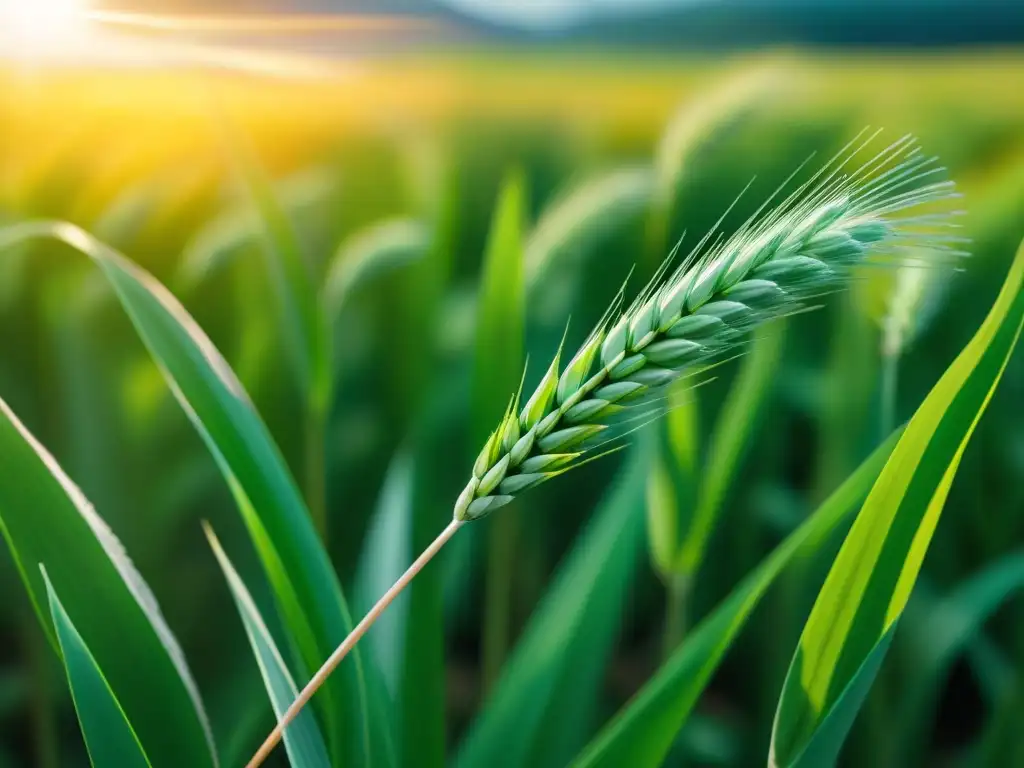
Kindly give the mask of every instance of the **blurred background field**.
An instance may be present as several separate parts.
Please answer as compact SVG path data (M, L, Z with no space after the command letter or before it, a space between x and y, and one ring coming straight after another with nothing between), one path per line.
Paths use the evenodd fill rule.
M525 182L526 355L538 377L571 315L570 341L581 341L632 266L647 274L685 230L691 245L754 179L729 220L737 225L812 152L822 162L866 126L883 128L883 142L912 131L961 186L970 251L900 364L895 419L906 419L981 323L1024 233L1024 54L1012 46L909 49L762 46L739 51L478 40L339 59L251 53L265 68L225 64L154 66L7 60L0 72L0 224L36 218L70 219L144 266L179 297L237 372L297 478L310 477L304 396L287 366L289 341L279 332L256 220L232 167L239 146L266 171L296 233L314 285L324 287L332 334L334 389L324 433L328 550L350 598L359 606L362 579L373 585L372 520L397 505L414 540L442 526L478 450L480 427L473 389L477 295L490 222L503 178L518 171ZM226 766L239 765L273 721L246 640L198 523L210 520L268 616L269 593L224 481L94 266L58 245L8 247L0 260L0 394L56 457L109 523L153 589L200 685ZM847 766L1024 765L1024 605L1005 584L988 610L961 587L985 568L1014 566L1024 555L1024 362L1018 353L967 451L916 593L887 664L846 750ZM880 324L893 275L870 270L849 292L827 298L821 311L787 320L780 361L767 379L684 611L691 626L856 467L884 435ZM443 620L444 674L432 683L444 702L428 714L452 756L485 702L494 677L622 461L610 457L526 496L507 510L510 569L495 571L491 518L440 560L441 598L426 623ZM805 562L771 592L707 689L671 755L670 765L762 765L785 669L830 557ZM0 559L0 767L87 765L59 664L43 640L9 557ZM607 603L609 653L590 717L568 740L577 748L658 668L666 639L666 597L641 531L623 565L624 598ZM729 363L692 397L694 443L701 456L743 360ZM355 279L340 266L383 244L411 263ZM436 306L426 325L416 303L436 287ZM402 563L412 554L404 538L390 553ZM492 617L497 593L508 624ZM499 409L519 381L505 380Z

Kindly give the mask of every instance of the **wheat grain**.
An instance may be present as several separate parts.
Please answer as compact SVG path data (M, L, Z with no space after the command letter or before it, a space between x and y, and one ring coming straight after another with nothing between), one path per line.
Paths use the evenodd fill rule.
M862 142L858 138L772 210L763 214L765 206L728 239L710 231L675 271L668 275L669 260L625 312L619 310L622 294L565 367L560 371L561 349L520 411L518 393L476 460L471 478L455 504L455 520L477 520L506 504L516 496L592 458L596 447L606 445L619 413L653 401L660 389L694 368L708 364L743 342L759 324L800 309L808 299L841 288L855 265L899 260L904 250L956 255L957 239L944 233L954 210L933 212L929 206L958 197L952 182L942 179L943 170L934 158L923 155L912 137L903 137L860 165L852 164L875 136Z

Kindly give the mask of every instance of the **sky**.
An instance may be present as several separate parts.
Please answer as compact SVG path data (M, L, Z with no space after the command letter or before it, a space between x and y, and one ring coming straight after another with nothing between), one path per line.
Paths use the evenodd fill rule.
M682 5L693 0L443 0L446 4L488 20L540 28L564 26L596 14L629 10L652 9Z

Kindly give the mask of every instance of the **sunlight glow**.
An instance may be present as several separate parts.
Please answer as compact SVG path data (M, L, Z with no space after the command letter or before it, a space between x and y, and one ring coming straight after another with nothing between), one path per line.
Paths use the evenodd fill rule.
M66 45L77 41L85 35L87 0L0 0L0 53L13 53L21 55L33 55L57 52Z

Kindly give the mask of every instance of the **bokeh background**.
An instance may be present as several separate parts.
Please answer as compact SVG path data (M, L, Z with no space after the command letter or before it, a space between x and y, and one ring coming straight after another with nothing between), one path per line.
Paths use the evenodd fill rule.
M648 274L681 234L705 232L753 178L730 221L738 223L804 159L828 157L867 126L883 128L880 147L909 131L942 160L964 193L962 222L973 253L933 296L919 334L900 360L894 419L905 420L974 332L998 290L1024 229L1024 5L994 0L613 2L488 0L345 2L132 0L3 2L0 16L0 224L41 217L75 221L147 268L180 298L236 370L298 479L318 460L307 431L305 396L291 372L287 337L279 331L255 214L238 181L232 159L244 152L270 177L330 315L335 388L323 437L327 549L356 606L374 596L381 562L410 560L414 545L442 527L482 440L518 382L519 350L498 350L511 369L489 399L473 362L496 354L477 343L478 278L502 180L518 176L524 188L525 351L538 377L571 318L569 342L581 341L631 267ZM240 765L272 722L257 668L199 521L210 520L268 616L274 614L264 580L223 479L94 266L59 245L7 248L0 259L0 394L58 459L110 524L155 592L199 682L226 766ZM892 275L874 272L816 312L787 320L778 363L763 380L699 570L687 581L686 600L649 558L642 497L616 556L617 589L592 595L606 618L591 653L604 653L597 695L574 703L589 713L566 741L577 749L657 668L666 652L887 435L882 386L882 324ZM986 568L1018 566L1024 554L1024 364L1018 353L967 451L901 633L847 747L848 766L1024 766L1024 605L1007 586L971 632L979 602L963 586ZM438 601L422 632L443 629L444 668L421 693L430 743L454 756L497 680L506 657L609 486L621 460L610 457L531 493L463 538L434 565ZM783 577L753 618L678 738L669 765L762 765L782 677L829 560L828 553ZM63 676L6 553L0 559L0 767L87 765ZM687 399L698 468L743 361L738 360ZM375 275L343 269L381 248L393 255Z

